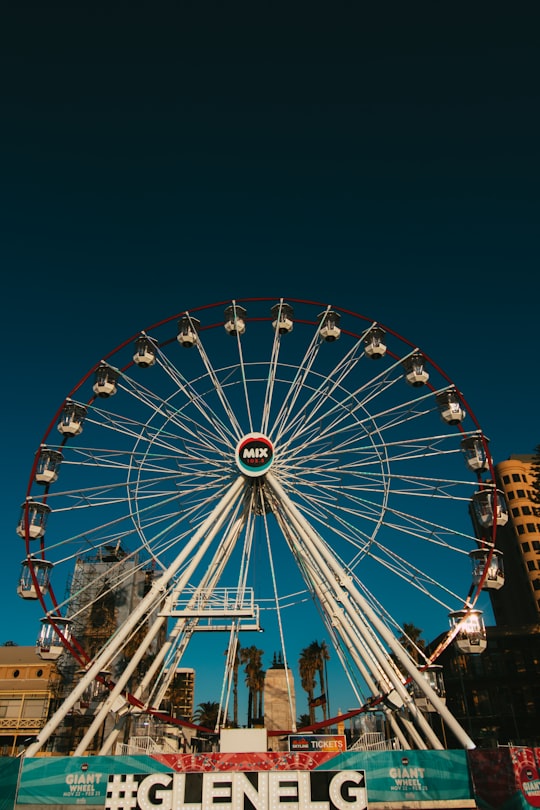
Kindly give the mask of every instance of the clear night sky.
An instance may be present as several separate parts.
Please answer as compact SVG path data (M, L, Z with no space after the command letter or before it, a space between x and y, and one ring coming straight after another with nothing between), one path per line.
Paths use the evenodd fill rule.
M364 3L114 3L104 10L89 3L18 3L3 13L0 35L1 89L0 263L2 274L4 456L1 524L5 562L0 571L4 611L0 639L33 644L40 617L17 598L15 588L24 551L14 531L35 451L62 398L101 356L149 324L190 307L243 296L287 296L329 302L369 315L423 347L464 391L490 441L495 462L515 452L529 454L540 441L538 422L539 174L538 7L533 2L495 8L486 4L379 4L375 14Z

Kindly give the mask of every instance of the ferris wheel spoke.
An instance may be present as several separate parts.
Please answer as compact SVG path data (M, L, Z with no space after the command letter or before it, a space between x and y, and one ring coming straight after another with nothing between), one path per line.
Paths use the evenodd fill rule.
M391 429L402 428L405 424L410 423L425 416L427 412L433 410L431 406L424 410L413 410L411 406L423 400L432 399L429 394L418 398L366 416L355 416L354 427L357 433L363 431L365 436L370 438L373 432L382 437ZM329 439L333 439L337 436L351 434L353 428L350 422L351 413L347 411L340 418L330 425L321 425L318 433L311 436L309 441L304 443L305 447L309 448L310 443L315 443ZM360 408L355 406L354 412L356 415ZM389 420L381 424L383 417Z
M296 417L296 422L301 428L306 419L306 411L313 406L309 413L310 422L324 405L325 422L331 423L326 429L331 432L335 426L359 410L364 411L373 399L379 398L397 384L402 383L404 378L402 360L383 370L379 375L375 375L353 390L342 390L343 381L355 370L360 362L373 362L366 358L362 341L371 328L370 326L341 362L336 364L334 372L323 379L318 388L313 392ZM297 424L289 424L289 430L293 430ZM301 432L295 434L295 438L299 438Z
M349 420L359 409L364 410L366 406L374 396L379 396L385 391L391 388L401 377L387 380L387 372L354 390L350 391L342 387L343 382L351 372L356 370L358 363L366 361L361 343L357 342L350 351L343 364L338 364L335 370L339 372L336 379L329 375L321 379L317 388L313 390L308 399L298 411L294 420L287 425L287 433L291 434L284 446L299 439L306 429L306 424L311 424L317 415L323 411L325 431L334 432L337 426L345 420ZM369 396L366 389L370 391Z
M287 317L293 313L281 298L275 308L276 314L273 324L274 330L274 334L270 359L268 369L268 381L265 390L263 407L262 407L261 432L268 433L270 416L274 397L274 389L278 365L282 334L284 335L293 328L292 323Z
M282 433L288 425L296 405L303 392L320 351L321 345L318 329L313 332L304 354L293 371L293 376L286 390L280 407L274 420L270 431L276 444L282 442Z
M159 415L166 418L165 424L155 424L150 421L145 422L141 421L129 420L122 414L115 414L112 410L107 411L93 407L87 420L88 424L113 432L117 432L127 439L136 440L138 445L147 446L163 451L173 452L190 458L195 450L195 457L203 457L204 447L207 453L211 449L215 450L216 440L211 441L211 435L204 425L198 425L191 419L180 419L177 411L171 410L169 416L163 408Z
M158 367L173 384L171 392L165 400L152 390L145 388L136 380L125 375L122 378L125 383L129 383L129 392L148 406L153 416L160 415L164 416L167 421L180 427L187 425L197 433L204 434L204 425L207 425L206 434L209 430L214 438L219 437L225 445L230 445L231 441L230 431L217 415L206 399L204 391L198 391L197 380L190 381L177 369L175 364L158 348L156 352L156 362ZM199 354L208 373L212 385L217 385L217 378L199 339L196 343ZM171 398L177 399L179 393L183 395L185 404L181 410L170 403ZM195 408L197 417L190 417L183 412L188 404ZM234 425L234 414L225 402L226 413ZM186 427L186 433L191 433Z
M450 526L434 522L417 514L413 514L387 506L383 516L381 525L396 532L396 536L401 533L410 535L431 543L452 547L443 537L449 537L466 542L473 546L475 540L474 535L460 531ZM329 501L325 506L323 501L317 496L311 498L304 493L305 501L315 505L321 511L321 519L328 521L328 517L335 517L338 521L340 515L346 515L348 520L347 525L354 527L353 520L360 518L365 522L379 522L377 504L364 498L350 498L350 506ZM362 507L362 512L358 511L358 507ZM453 550L458 550L459 546L455 546Z
M231 437L240 435L239 425L233 409L228 401L217 374L212 365L204 348L203 342L199 338L196 343L196 349L199 355L208 378L207 390L211 390L217 395L228 421L226 423L221 420L209 402L203 391L199 391L197 386L201 383L204 378L200 378L190 381L185 378L162 352L158 352L158 362L165 373L169 375L180 391L185 397L186 402L194 405L200 418L204 424L208 423L208 429L214 431L214 438L219 437L224 445L231 444ZM194 420L195 425L200 429L201 425Z

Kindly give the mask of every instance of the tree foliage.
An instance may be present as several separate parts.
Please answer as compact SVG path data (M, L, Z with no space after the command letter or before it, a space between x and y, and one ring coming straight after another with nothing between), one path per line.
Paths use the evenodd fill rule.
M330 657L329 651L326 642L314 641L301 651L299 662L299 670L302 688L306 691L308 698L308 707L309 711L310 725L315 722L314 692L316 685L316 678L318 676L322 701L320 704L322 706L324 719L327 719L326 680L325 674L326 666L326 662Z
M536 446L531 466L532 478L531 484L532 494L532 501L540 507L540 444Z
M262 667L262 658L264 651L257 648L255 644L253 646L241 648L240 653L240 662L245 665L245 682L248 689L248 713L247 724L248 728L252 727L254 717L260 718L263 712L262 701L265 674Z
M412 623L403 623L403 634L398 638L401 645L409 654L416 664L418 664L425 648L425 641L421 638L423 631Z
M218 725L220 703L209 701L198 704L193 716L194 721L205 728L212 730L216 729Z

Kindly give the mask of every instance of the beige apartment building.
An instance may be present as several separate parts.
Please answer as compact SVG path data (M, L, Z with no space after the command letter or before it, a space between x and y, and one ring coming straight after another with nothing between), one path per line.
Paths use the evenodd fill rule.
M61 676L54 661L43 660L38 654L34 646L18 646L14 644L0 645L0 755L5 756L18 756L26 747L30 739L36 736L47 720L52 703L56 699Z

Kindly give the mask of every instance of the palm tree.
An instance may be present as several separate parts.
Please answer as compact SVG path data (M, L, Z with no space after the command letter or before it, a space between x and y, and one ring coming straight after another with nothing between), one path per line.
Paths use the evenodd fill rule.
M257 724L262 724L264 715L263 702L264 691L265 675L265 671L261 668L256 674L255 678L256 680L256 696L255 715L257 720Z
M320 693L323 699L322 703L324 720L327 720L326 680L325 675L326 663L330 658L328 647L325 641L320 642L314 641L308 646L312 653L319 679L320 689Z
M260 674L262 670L262 658L264 651L260 650L254 644L250 647L240 649L240 662L246 665L244 671L246 676L245 683L249 690L248 697L248 712L247 723L248 729L252 727L254 709L257 710L257 696L260 690Z
M403 632L398 640L401 645L410 655L416 664L418 664L421 655L425 647L425 642L421 637L423 630L410 623L403 623Z
M297 719L297 728L300 729L309 726L311 721L310 720L310 715L305 713L300 715Z
M218 702L201 702L198 706L193 715L193 720L200 725L210 730L215 730L218 724L218 721L220 705Z
M316 683L315 678L315 674L317 671L317 666L313 656L313 652L310 647L306 647L301 652L299 660L299 671L302 687L307 693L308 698L309 720L309 726L315 722L315 709L312 705L314 691Z

